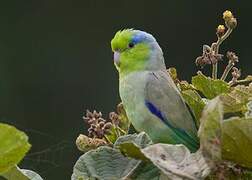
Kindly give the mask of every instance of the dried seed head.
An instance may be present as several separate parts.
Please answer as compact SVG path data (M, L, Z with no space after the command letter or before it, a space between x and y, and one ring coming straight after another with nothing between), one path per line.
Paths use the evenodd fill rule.
M89 125L90 126L88 130L88 136L94 138L98 138L102 139L103 138L105 134L109 133L109 130L110 132L112 126L111 122L107 122L106 120L102 118L102 114L100 111L99 113L96 111L90 112L88 109L86 112L86 116L83 117L83 118Z
M101 121L101 123L100 121L98 125L101 127L103 127L105 123L106 122Z
M210 59L205 56L200 56L198 57L197 57L195 62L198 67L199 65L202 69L205 65L210 64L211 64L210 60L208 60Z
M228 83L231 85L235 84L237 82L241 75L241 72L238 68L234 67L231 69L233 70L231 74L232 74L232 80Z
M212 63L212 64L216 64L217 62L222 60L223 59L223 55L221 54L211 54L209 57Z
M96 128L96 124L91 124L90 128L94 128L92 129Z
M238 68L234 67L231 69L233 70L231 74L232 74L233 79L237 81L240 77L241 76L241 72Z
M223 55L221 54L215 54L213 50L212 52L211 49L209 46L205 45L203 47L203 51L202 56L197 57L195 62L196 64L197 65L203 67L208 64L216 64L217 62L222 60L223 59Z
M104 125L103 129L106 130L110 130L112 128L113 124L109 122L108 122Z
M102 115L100 111L99 113L94 110L93 113L88 110L86 112L86 116L83 116L83 120L89 124L89 125L94 124L96 124L99 120L100 117L101 119Z
M226 55L226 56L230 62L231 63L234 65L235 63L239 61L239 58L238 57L234 52L228 51Z
M118 114L114 112L112 112L109 114L109 118L111 121L115 126L119 126L120 121L119 118Z

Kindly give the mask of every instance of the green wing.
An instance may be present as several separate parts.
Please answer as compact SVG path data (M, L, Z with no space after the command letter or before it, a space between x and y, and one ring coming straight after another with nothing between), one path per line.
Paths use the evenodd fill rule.
M167 72L163 71L158 71L154 72L149 72L148 77L147 83L145 89L145 103L150 112L154 114L170 128L174 131L174 132L182 141L192 145L193 146L198 146L197 130L195 121L182 98L176 86L171 78Z

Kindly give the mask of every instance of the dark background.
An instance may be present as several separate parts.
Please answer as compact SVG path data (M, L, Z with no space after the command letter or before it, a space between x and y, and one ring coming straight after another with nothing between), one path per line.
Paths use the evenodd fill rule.
M65 180L70 179L73 165L81 153L75 147L75 139L79 133L85 133L85 125L81 118L85 109L96 109L103 112L105 116L109 112L114 110L116 105L120 100L118 94L118 76L112 62L112 55L110 47L110 41L116 31L125 28L134 28L144 30L153 34L160 44L164 52L167 66L175 66L179 72L180 78L188 80L198 70L194 63L195 58L201 54L203 44L209 44L216 40L215 29L218 24L222 24L222 12L226 9L231 9L238 20L238 27L224 44L221 49L222 54L228 50L233 50L239 55L240 61L239 66L242 70L243 75L252 73L251 44L251 31L252 7L249 1L195 1L182 0L166 1L122 1L75 0L69 1L43 0L10 1L0 2L0 115L1 121L10 123L23 130L29 135L30 141L33 146L29 154L22 163L21 167L32 169L38 172L47 180ZM225 60L220 69L224 68ZM203 70L207 73L208 67Z

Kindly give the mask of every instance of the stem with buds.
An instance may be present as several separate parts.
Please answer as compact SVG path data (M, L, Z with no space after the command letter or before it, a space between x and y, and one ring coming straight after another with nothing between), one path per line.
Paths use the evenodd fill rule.
M219 54L219 50L220 46L224 40L226 40L232 32L233 29L229 28L228 29L224 35L222 36L218 36L218 38L217 42L212 44L212 46L213 50L216 55ZM213 62L212 69L212 77L213 79L217 79L218 69L218 62L214 63ZM225 74L226 76L230 70L231 70L233 66L231 68L227 66L229 69L226 68L224 72ZM226 71L228 72L225 72Z

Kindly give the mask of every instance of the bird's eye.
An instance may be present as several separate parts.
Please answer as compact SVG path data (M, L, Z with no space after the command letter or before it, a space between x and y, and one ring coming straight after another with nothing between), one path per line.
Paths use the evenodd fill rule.
M130 48L133 48L135 44L131 42L131 43L128 44L129 49Z

